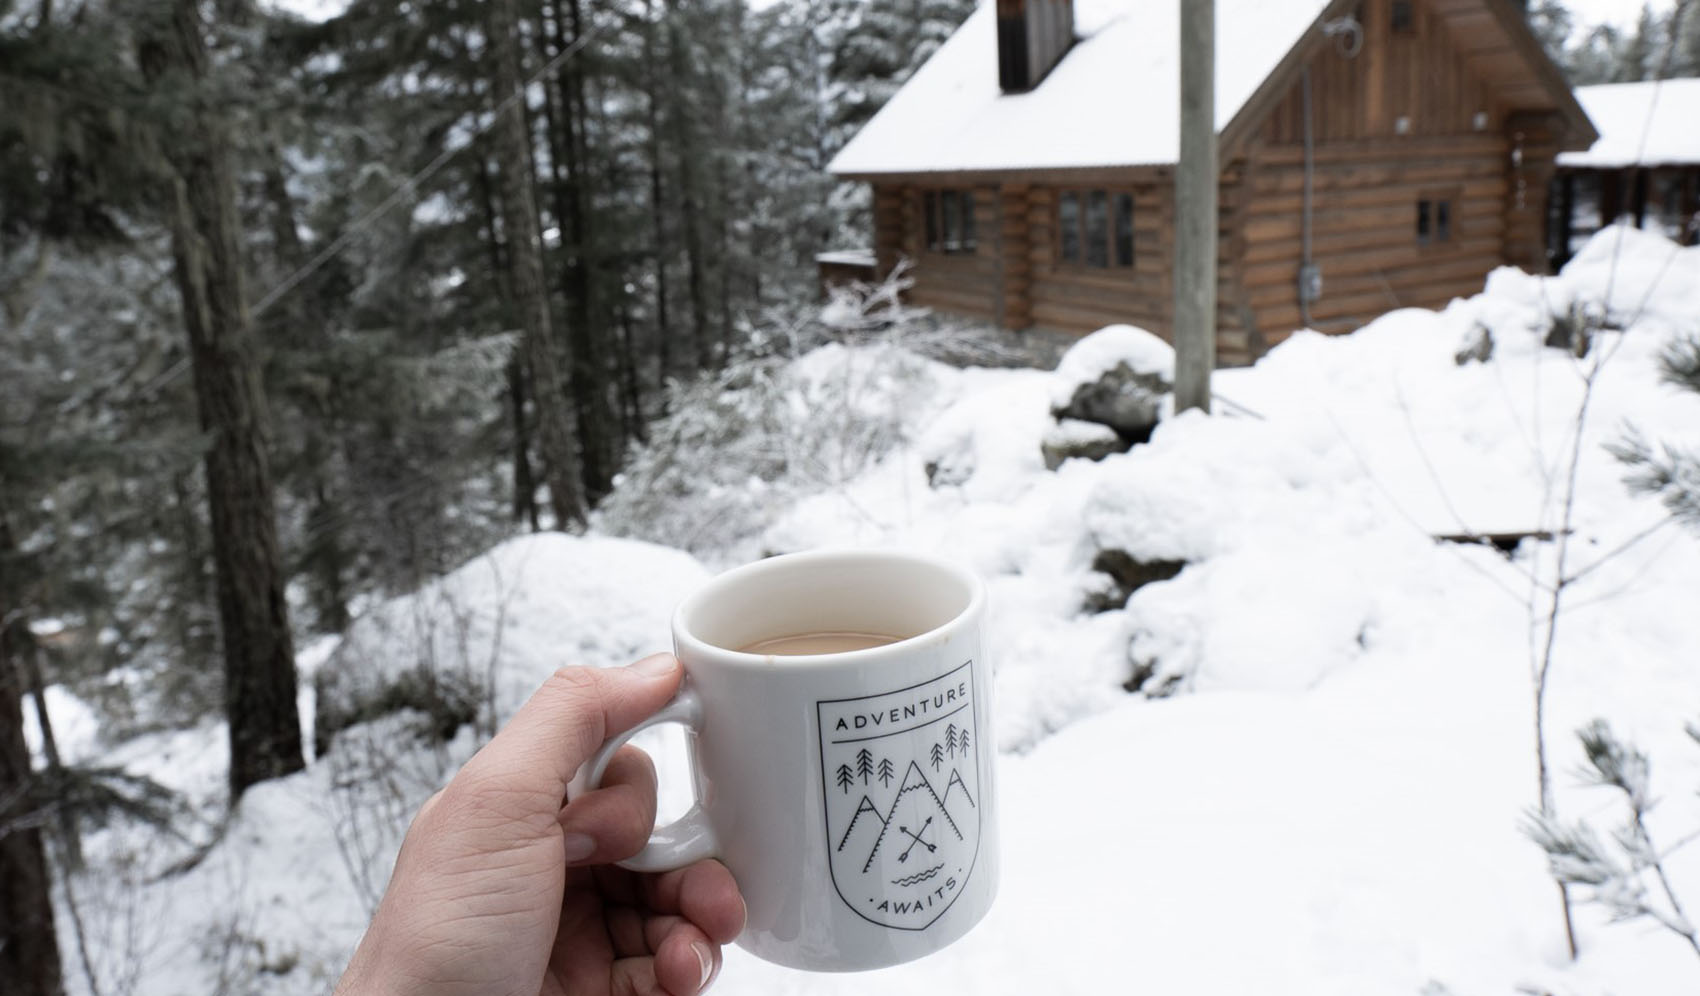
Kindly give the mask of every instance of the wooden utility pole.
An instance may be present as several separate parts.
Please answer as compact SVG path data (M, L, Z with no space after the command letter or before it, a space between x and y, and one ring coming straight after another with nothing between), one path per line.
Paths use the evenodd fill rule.
M1175 404L1178 412L1193 408L1210 411L1210 376L1215 363L1215 330L1217 283L1218 170L1214 112L1214 0L1180 0L1180 120L1179 153L1175 182L1174 343L1176 354Z

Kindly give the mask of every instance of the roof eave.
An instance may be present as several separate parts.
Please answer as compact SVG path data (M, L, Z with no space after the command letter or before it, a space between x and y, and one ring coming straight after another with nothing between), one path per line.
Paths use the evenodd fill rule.
M1558 111L1565 118L1566 128L1559 147L1563 151L1584 151L1600 138L1599 133L1576 98L1574 92L1558 67L1554 64L1530 29L1520 7L1512 0L1481 0L1498 20L1509 38L1555 99Z

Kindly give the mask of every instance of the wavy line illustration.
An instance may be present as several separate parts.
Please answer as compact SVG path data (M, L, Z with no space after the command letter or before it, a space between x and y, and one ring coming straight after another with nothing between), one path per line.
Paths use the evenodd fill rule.
M941 863L914 875L902 878L891 880L891 884L899 886L911 886L936 876L945 865Z

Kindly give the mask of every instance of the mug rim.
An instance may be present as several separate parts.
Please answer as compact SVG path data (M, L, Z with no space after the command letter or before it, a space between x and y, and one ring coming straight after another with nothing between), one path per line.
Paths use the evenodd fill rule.
M772 556L730 569L713 577L683 599L674 610L671 622L677 657L713 658L718 666L769 672L788 670L791 663L805 663L810 666L797 672L805 673L836 664L874 664L905 656L920 642L961 627L980 612L986 600L985 584L975 573L959 563L930 553L894 548L825 548ZM857 562L904 561L945 572L966 586L969 597L966 605L949 619L922 632L880 646L833 653L770 655L726 648L697 636L686 623L689 615L721 588L769 573L822 561ZM778 663L775 656L784 656L785 666Z

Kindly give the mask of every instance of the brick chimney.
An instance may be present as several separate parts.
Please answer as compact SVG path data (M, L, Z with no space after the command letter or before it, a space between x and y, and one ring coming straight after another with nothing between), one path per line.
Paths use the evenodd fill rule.
M1026 92L1037 86L1073 43L1073 15L1072 0L997 0L997 19L1000 87L1006 93Z

